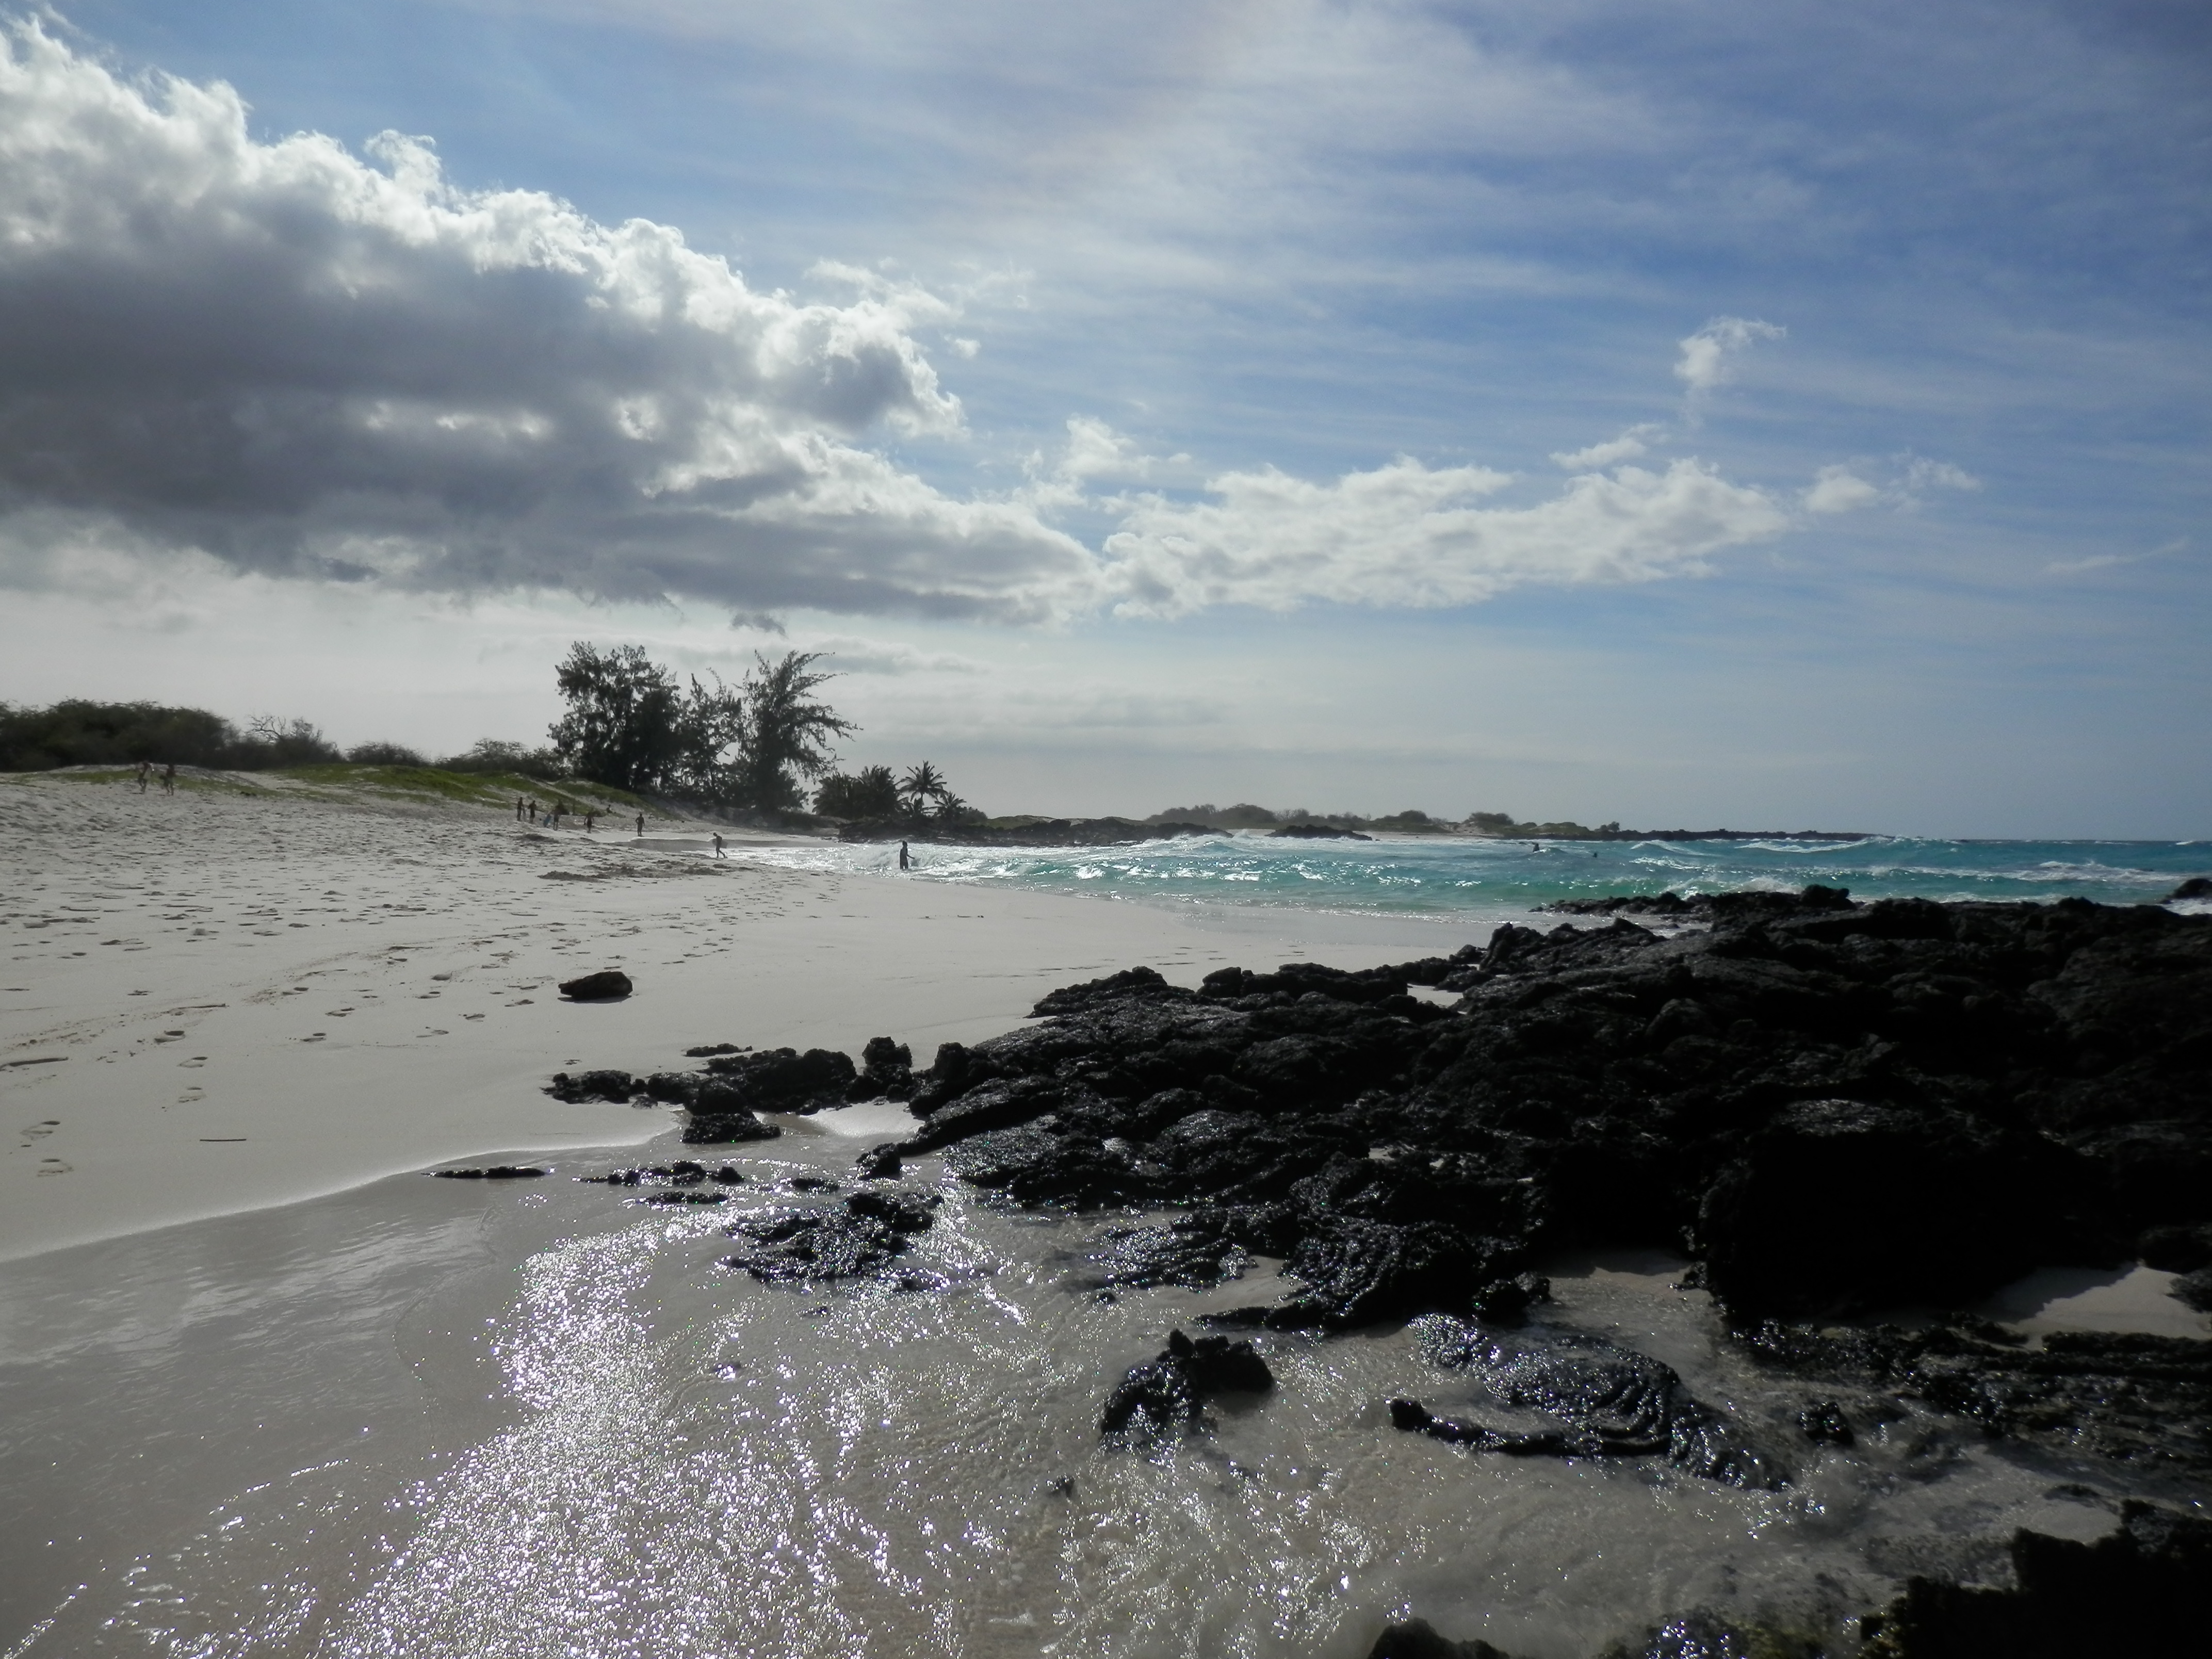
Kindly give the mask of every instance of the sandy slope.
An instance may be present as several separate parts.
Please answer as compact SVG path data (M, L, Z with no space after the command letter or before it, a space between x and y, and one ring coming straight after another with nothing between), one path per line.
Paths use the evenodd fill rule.
M664 1069L689 1045L715 1041L858 1048L878 1033L909 1042L924 1064L938 1042L1006 1030L1050 986L1145 962L1188 982L1226 961L1262 965L1307 953L1350 968L1451 947L1488 929L1281 914L1208 918L1101 901L765 869L705 859L703 828L654 826L652 836L532 832L502 811L337 793L251 793L213 783L167 798L120 782L0 775L0 1259L337 1189L380 1176L483 1154L640 1140L667 1126L665 1115L617 1105L562 1106L540 1092L547 1073L576 1065ZM625 968L639 994L618 1006L562 1003L555 981L602 965Z

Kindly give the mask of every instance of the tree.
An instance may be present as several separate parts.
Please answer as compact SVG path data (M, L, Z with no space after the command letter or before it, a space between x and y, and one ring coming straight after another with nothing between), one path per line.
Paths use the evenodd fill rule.
M334 763L343 758L340 751L325 739L319 728L304 718L294 718L288 721L272 714L252 717L244 740L244 747L259 757L252 764L271 768L313 765Z
M908 769L898 786L898 793L909 814L917 818L925 817L931 804L941 800L948 793L947 779L931 763L925 761Z
M690 690L677 713L673 781L678 790L696 799L723 805L732 804L735 794L736 761L729 751L741 751L747 738L744 694L728 688L710 670L713 689L703 687L696 675L690 678Z
M557 671L557 684L568 710L549 731L556 755L580 777L633 792L665 788L679 749L678 691L672 677L635 646L620 646L601 653L587 642L576 641Z
M896 781L890 767L878 765L866 768L851 775L835 774L823 780L815 796L815 811L831 817L865 821L887 821L899 817L902 803Z
M732 797L738 804L772 811L797 809L804 800L800 781L819 777L835 763L831 740L860 729L811 695L835 675L808 672L821 653L792 652L772 665L757 652L756 670L746 676L742 696L742 732L732 774Z

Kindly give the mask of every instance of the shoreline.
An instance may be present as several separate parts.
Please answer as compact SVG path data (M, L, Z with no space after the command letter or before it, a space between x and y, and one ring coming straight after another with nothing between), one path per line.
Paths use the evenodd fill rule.
M809 842L716 825L655 826L648 836L532 830L484 809L372 796L180 793L26 775L0 791L0 841L18 902L0 939L0 1089L17 1133L0 1165L0 1261L343 1190L387 1176L494 1153L635 1146L666 1127L665 1115L620 1106L560 1104L540 1092L549 1075L576 1062L646 1064L699 1042L859 1048L885 1032L916 1044L975 1041L1020 1025L1037 997L1055 986L1143 962L1191 985L1212 968L1309 957L1364 966L1486 938L1497 919L1365 917L1330 912L1098 903L1092 897L779 869L697 856L718 830L733 850ZM556 981L611 965L632 973L637 994L613 1006L562 1002Z

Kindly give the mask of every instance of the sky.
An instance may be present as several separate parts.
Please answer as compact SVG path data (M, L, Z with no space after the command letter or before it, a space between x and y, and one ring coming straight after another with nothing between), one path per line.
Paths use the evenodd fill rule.
M738 678L757 652L820 651L855 765L933 760L986 810L1091 813L1248 799L1280 807L1970 836L2212 836L2212 13L2191 0L1456 3L762 4L743 0L306 0L284 7L89 0L8 17L0 79L0 701L155 697L451 753L483 737L541 741L569 641L641 644L680 672Z

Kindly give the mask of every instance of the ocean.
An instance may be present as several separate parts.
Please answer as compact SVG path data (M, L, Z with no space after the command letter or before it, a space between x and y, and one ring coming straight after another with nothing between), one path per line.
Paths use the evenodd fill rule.
M1407 836L1366 841L1285 841L1249 833L1104 848L976 848L914 842L912 880L1018 887L1167 905L1286 908L1361 914L1500 916L1568 900L1673 890L1685 896L1743 890L1786 890L1816 883L1848 889L1856 897L2050 901L2072 896L2113 904L2160 902L2185 878L2212 873L2212 842L1952 840L1905 837L1815 841L1541 842ZM873 844L743 848L741 857L786 868L897 875L896 848Z

